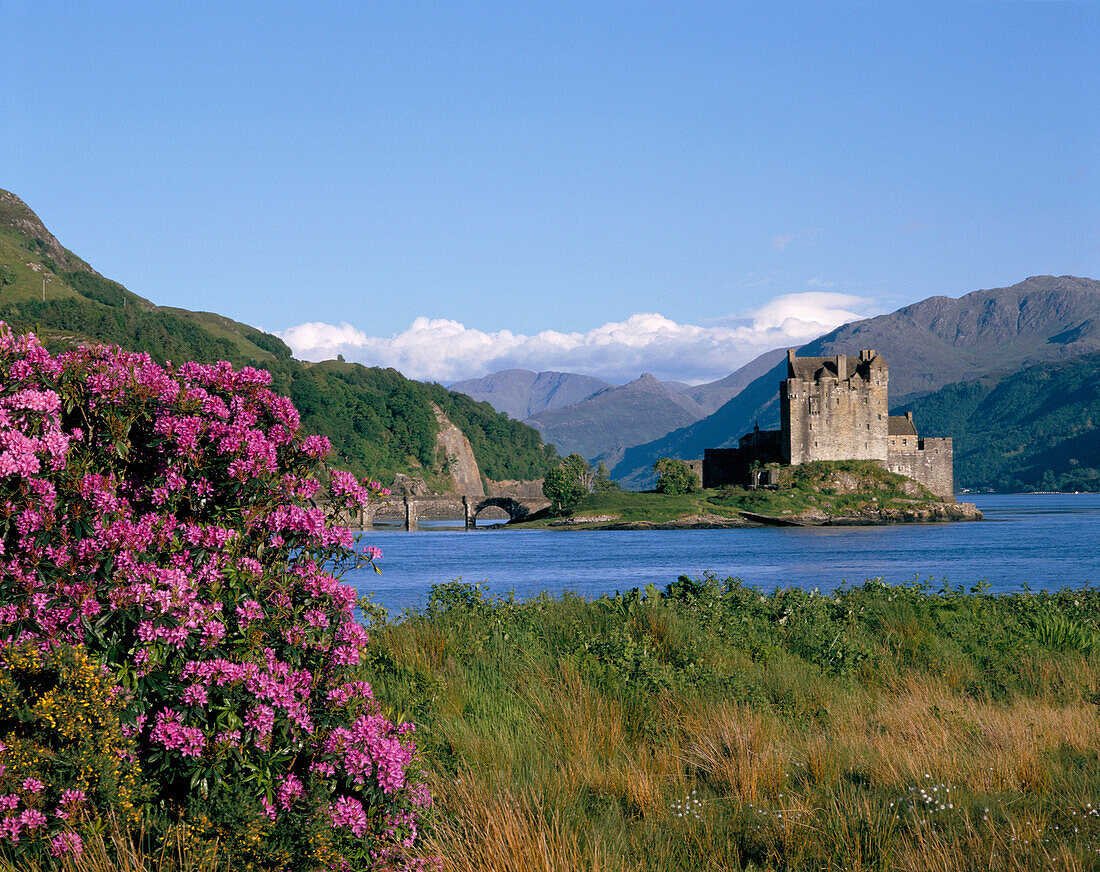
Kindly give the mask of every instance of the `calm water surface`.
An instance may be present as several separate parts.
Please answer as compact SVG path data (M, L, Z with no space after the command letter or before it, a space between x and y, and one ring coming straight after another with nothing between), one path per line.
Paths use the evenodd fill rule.
M388 608L423 607L432 585L457 579L472 583L484 582L494 595L513 591L522 599L546 591L556 594L569 591L592 597L653 583L662 588L681 574L699 575L710 570L721 577L736 576L765 591L793 585L830 590L842 583L881 577L892 583L932 579L937 587L944 582L969 588L980 581L988 581L996 593L1018 591L1025 583L1035 590L1100 583L1100 494L1073 495L1007 495L965 496L985 513L985 522L856 528L766 528L715 530L607 531L480 530L431 529L413 533L378 529L362 534L362 542L382 547L381 576L369 571L349 575L344 579Z

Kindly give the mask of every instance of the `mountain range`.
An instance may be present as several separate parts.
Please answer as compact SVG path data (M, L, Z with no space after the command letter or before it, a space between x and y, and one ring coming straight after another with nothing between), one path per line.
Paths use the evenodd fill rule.
M451 390L460 391L538 429L546 442L553 443L561 454L576 452L587 458L615 465L628 447L659 438L675 428L686 426L714 412L785 355L785 349L776 349L761 356L722 379L699 385L660 381L647 372L626 385L612 385L594 377L573 373L511 369L449 385Z
M580 374L549 371L538 372L522 369L507 369L480 378L464 380L450 385L448 389L466 394L476 400L490 403L495 409L517 420L525 420L543 411L552 410L584 401L597 392L612 386L600 378Z
M652 464L661 457L696 458L707 448L728 445L757 423L766 428L778 425L778 385L786 376L785 348L766 353L720 381L696 386L661 382L646 373L627 385L612 385L591 376L513 370L445 387L408 380L396 371L335 361L308 363L296 360L281 339L218 314L157 306L103 276L59 242L16 195L0 190L0 318L17 330L32 330L55 352L82 342L107 342L150 353L157 360L225 361L268 369L275 389L295 400L305 429L331 438L337 465L387 480L399 475L421 477L437 490L459 487L450 470L455 464L440 434L458 432L470 445L464 475L494 480L540 478L560 457L539 435L563 449L606 460L615 478L630 488L652 482ZM845 325L798 349L801 355L855 354L864 347L878 350L889 362L892 411L912 411L922 434L954 436L957 484L972 489L1100 490L1100 281L1070 276L1036 276L1010 287L974 291L959 298L936 296L888 314Z
M951 384L973 380L996 373L1009 373L1044 362L1066 361L1100 350L1100 281L1070 276L1035 276L1010 287L975 291L958 298L936 296L888 314L846 324L799 348L800 356L825 356L873 348L884 355L890 367L890 395L892 408ZM786 376L786 362L780 362L748 385L713 414L652 441L630 447L612 470L612 476L628 487L644 486L652 480L652 464L661 457L697 458L708 448L732 444L757 423L764 429L779 426L778 385ZM937 435L952 435L949 427Z
M690 424L705 415L703 408L693 399L677 392L647 372L626 385L607 386L581 402L555 409L548 409L531 416L526 422L537 428L545 441L555 444L561 453L576 452L587 458L607 457L632 445L662 436L674 427Z

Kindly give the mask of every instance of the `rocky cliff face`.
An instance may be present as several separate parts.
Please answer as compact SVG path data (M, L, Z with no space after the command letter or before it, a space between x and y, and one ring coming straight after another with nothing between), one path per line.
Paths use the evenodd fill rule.
M433 403L432 409L440 428L437 438L437 446L441 454L447 458L448 472L453 484L454 492L474 496L483 496L485 493L480 470L476 461L470 442L460 429L451 422L440 408Z

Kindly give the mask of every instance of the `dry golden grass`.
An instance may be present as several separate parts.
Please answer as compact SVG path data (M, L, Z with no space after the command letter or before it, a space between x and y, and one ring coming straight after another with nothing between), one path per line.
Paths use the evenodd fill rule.
M737 872L947 872L1100 869L1100 815L1091 812L1100 778L1100 719L1094 701L1100 688L1100 655L1034 641L1030 620L1043 609L1075 609L1025 597L993 601L872 588L851 592L849 605L776 594L776 602L732 589L684 600L540 603L519 617L512 607L493 617L514 621L512 647L499 643L498 625L473 613L403 644L401 658L431 672L430 696L415 688L443 756L434 773L440 827L431 838L448 872L527 869L733 870ZM1100 600L1093 612L1100 632Z
M953 692L937 681L910 681L904 691L896 695L884 695L832 710L831 728L823 739L827 753L834 757L862 755L867 761L872 782L882 785L912 783L929 774L975 790L1037 791L1043 787L1044 755L1059 747L1083 751L1097 747L1100 742L1100 723L1094 706L1078 703L1064 706L1030 700L1017 700L1008 704L981 702Z
M627 742L621 704L587 686L571 663L563 661L555 677L537 676L523 692L542 743L544 778L523 789L507 782L507 766L467 773L457 783L440 785L436 798L446 819L434 838L447 870L574 869L617 869L622 862L584 826L585 817L576 811L580 796L614 798L628 819L651 820L657 829L670 826L669 803L688 792L692 784L705 784L734 808L765 804L770 810L761 825L768 833L766 868L794 868L826 862L829 868L853 870L1023 870L1035 862L1036 850L1020 853L1011 837L1034 840L1048 822L1021 810L1003 833L993 833L961 812L965 824L947 832L906 828L897 821L881 790L902 792L930 776L971 792L1021 795L1044 790L1047 770L1043 757L1056 749L1090 750L1100 746L1100 720L1092 707L1025 700L1004 704L977 701L953 691L944 678L909 679L896 693L841 691L819 701L830 711L827 726L799 724L770 711L727 703L664 707L661 714L673 724L666 741ZM1073 847L1053 842L1040 853L1054 869L1087 869ZM860 791L857 781L880 792ZM479 747L465 760L488 750ZM559 810L573 802L569 815Z
M772 719L752 710L724 703L719 708L687 716L682 725L685 736L681 756L688 769L715 787L731 792L745 803L782 792L787 783L790 760L788 737L780 735L780 726Z
M1096 862L1085 857L1069 843L1059 839L1043 840L1043 826L1039 822L1024 820L1004 829L982 830L967 817L964 825L947 834L928 828L900 835L889 868L898 872L973 872L978 869L994 872L1036 872L1040 869L1055 872L1084 872L1097 869Z
M523 690L523 698L530 704L536 733L540 737L542 753L552 762L553 772L546 787L557 788L569 793L584 791L615 798L633 813L645 815L653 812L672 786L683 782L682 768L674 753L667 748L630 742L626 739L622 706L614 700L593 692L583 681L572 662L562 661L555 677L540 675Z
M469 772L462 777L448 784L437 783L433 788L437 804L446 810L462 811L460 816L441 815L428 840L427 849L442 858L442 872L574 872L579 869L594 872L625 872L595 836L584 836L564 823L560 810L547 808L543 802L522 790L488 785Z
M105 832L84 837L82 853L78 856L67 856L42 863L26 861L13 862L0 858L0 872L232 872L232 858L219 854L216 844L205 846L205 850L197 851L188 846L186 826L177 827L158 853L150 857L137 847L142 841L142 833L123 832L116 820L111 819Z
M540 675L523 690L524 699L529 704L537 730L548 752L560 760L564 769L583 781L583 773L602 766L614 758L624 742L622 711L616 702L594 692L583 682L574 665L568 661L561 661L557 676Z

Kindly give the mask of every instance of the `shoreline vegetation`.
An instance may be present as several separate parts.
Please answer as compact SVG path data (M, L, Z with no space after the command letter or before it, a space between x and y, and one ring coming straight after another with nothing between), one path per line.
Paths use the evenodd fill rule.
M587 494L560 515L541 513L526 521L510 522L504 528L595 529L601 530L730 528L769 525L795 526L856 525L877 525L982 520L982 513L971 503L941 500L915 481L885 470L870 461L817 462L778 468L780 480L775 489L750 490L736 486L698 490L692 493L629 492L617 489L599 490Z
M434 587L427 606L392 619L370 608L372 684L389 718L417 722L417 741L435 801L427 842L447 872L554 870L790 870L1087 870L1100 866L1100 645L1100 590L1084 589L1002 595L919 582L891 586L876 580L827 595L795 588L764 594L733 579L680 577L660 592L652 586L590 601L579 597L492 598L477 586L457 582Z

